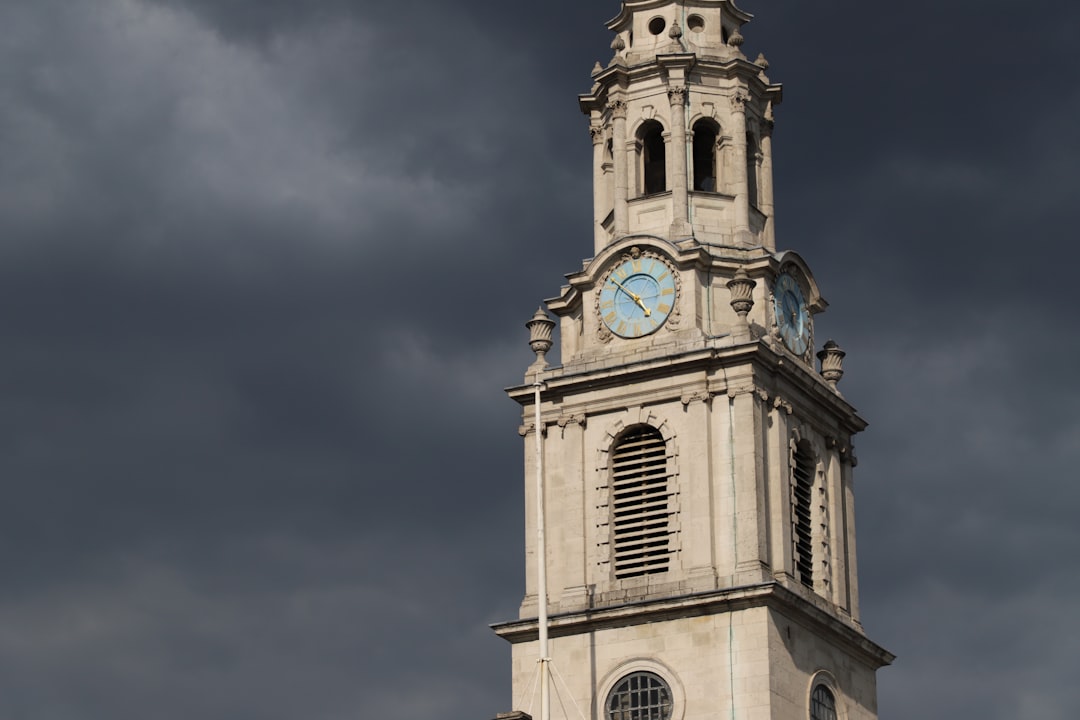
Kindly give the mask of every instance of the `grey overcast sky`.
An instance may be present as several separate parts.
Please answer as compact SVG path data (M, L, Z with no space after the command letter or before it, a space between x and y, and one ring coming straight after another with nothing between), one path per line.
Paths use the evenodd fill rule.
M485 719L510 708L509 649L486 625L514 616L523 586L521 453L517 408L500 390L520 379L531 358L522 324L591 250L590 140L575 97L588 89L592 63L610 59L605 21L619 11L617 0L498 3L484 0L0 0L0 717L9 720ZM1080 716L1080 417L1080 251L1080 4L1055 1L747 0L746 54L764 51L785 91L775 137L779 245L804 254L832 306L818 327L849 351L842 389L872 425L859 439L858 518L864 624L871 637L900 656L878 675L882 718L1073 720Z

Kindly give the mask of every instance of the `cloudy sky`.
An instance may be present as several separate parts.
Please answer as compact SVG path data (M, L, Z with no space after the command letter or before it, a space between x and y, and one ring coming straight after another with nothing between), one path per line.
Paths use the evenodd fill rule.
M605 21L619 10L617 0L500 3L477 0L0 0L0 717L10 720L336 720L348 718L483 720L510 708L508 648L486 625L515 615L522 588L522 470L517 408L500 390L518 381L531 358L522 324L592 249L589 133L575 103L596 60L610 59ZM831 306L818 328L849 351L843 392L872 424L857 445L863 621L871 637L900 656L878 675L883 718L1072 720L1080 715L1080 472L1078 271L1080 212L1080 5L1059 0L747 1L746 53L764 51L785 91L775 138L779 244L807 257Z

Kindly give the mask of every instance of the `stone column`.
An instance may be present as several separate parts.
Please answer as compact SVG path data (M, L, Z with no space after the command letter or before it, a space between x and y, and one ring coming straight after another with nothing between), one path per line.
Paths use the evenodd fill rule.
M766 217L763 245L770 251L775 251L776 247L775 234L775 212L773 178L773 166L771 138L773 127L772 119L767 119L762 125L760 138L762 159L760 170L760 183L761 191L759 201L759 208Z
M847 599L846 605L852 619L858 624L860 619L858 590L854 498L854 487L853 468L856 463L853 449L849 446L841 450L841 478L844 512L843 521L844 525L845 555L847 575Z
M842 467L841 460L844 453L836 438L828 438L826 442L827 451L826 462L827 539L830 587L829 599L838 605L845 612L848 607L848 577L847 568L844 507Z
M685 103L687 91L686 86L672 86L668 91L672 120L671 165L672 181L673 221L670 232L672 241L692 235L689 225L687 164L686 160L687 148L687 136Z
M746 116L746 106L750 98L744 91L739 91L731 98L732 116L732 147L733 153L731 175L733 193L735 197L734 218L734 233L733 242L736 246L749 247L753 245L750 228L749 209L749 192L747 168L748 160L746 140L747 129Z
M560 438L563 480L562 490L553 487L552 504L555 508L559 522L553 524L552 545L557 546L560 565L561 585L551 584L552 588L561 587L560 611L585 610L589 605L589 593L587 571L588 548L585 515L581 510L589 504L588 480L585 462L585 415L562 415L557 421L557 434Z
M629 230L629 214L628 209L629 189L629 163L626 149L627 143L627 104L621 100L616 100L608 104L613 120L613 154L615 181L614 194L614 239L618 239L628 234Z
M594 124L590 128L590 133L593 145L594 173L594 241L595 253L598 254L607 244L609 237L603 227L603 222L607 213L605 203L607 194L605 186L606 180L604 171L605 135L603 126Z
M759 397L753 390L741 391L729 389L729 413L733 431L733 462L730 470L734 472L735 548L735 582L749 584L768 580L767 534L764 518L766 507L764 483L760 481L763 471L757 443L761 435L761 418L758 405Z
M713 413L711 396L706 390L685 393L680 400L695 432L687 437L679 456L679 472L681 477L680 522L683 538L680 543L683 557L682 562L687 575L688 589L695 591L706 591L716 589L717 577L714 534L722 521L716 516L713 501L717 471L714 465ZM726 415L727 405L724 401L724 411ZM708 482L700 481L707 478Z

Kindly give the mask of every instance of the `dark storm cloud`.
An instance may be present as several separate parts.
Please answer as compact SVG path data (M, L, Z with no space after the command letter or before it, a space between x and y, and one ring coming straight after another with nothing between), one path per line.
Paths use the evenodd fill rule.
M46 1L0 6L0 299L3 303L0 552L6 577L0 595L0 717L123 718L478 717L509 709L506 650L484 625L514 615L521 590L521 475L517 412L498 388L518 381L530 358L521 324L590 250L589 136L575 103L594 60L608 61L606 21L619 4L545 3L519 9L497 3L106 0L92 5ZM1071 719L1080 705L1069 671L1077 657L1075 471L1080 452L1072 297L1080 100L1075 77L1078 10L1049 3L754 3L745 51L765 51L786 91L776 135L780 244L805 254L832 305L818 327L850 351L842 389L873 424L859 443L859 519L864 617L869 633L901 657L880 675L882 716Z

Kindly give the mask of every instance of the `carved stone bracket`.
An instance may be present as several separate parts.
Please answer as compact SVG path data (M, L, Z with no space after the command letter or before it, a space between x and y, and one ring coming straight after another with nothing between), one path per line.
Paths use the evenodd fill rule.
M586 416L583 414L579 414L575 415L565 415L558 417L557 424L560 428L564 429L571 424L575 424L584 427L586 422Z
M788 402L784 400L781 397L777 396L773 399L773 407L778 410L782 410L789 416L793 414L793 406Z
M605 129L601 126L591 126L589 129L591 139L593 144L596 145L603 143L605 136Z
M519 426L518 431L519 436L524 437L535 432L536 427L535 423L530 422ZM542 425L542 432L545 436L547 433L546 426Z
M681 398L681 404L686 407L695 402L706 402L711 398L711 394L706 391L699 391L697 392L684 394Z

